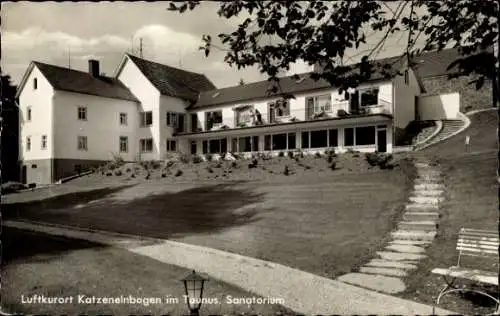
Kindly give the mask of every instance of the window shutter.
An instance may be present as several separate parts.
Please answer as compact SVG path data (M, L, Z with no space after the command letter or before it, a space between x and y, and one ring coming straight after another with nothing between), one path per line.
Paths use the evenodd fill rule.
M310 97L306 99L306 116L309 120L311 118L314 112L314 99L311 97Z
M268 121L269 123L273 123L275 120L274 103L268 103Z
M171 116L170 112L167 112L167 126L170 126L171 122Z

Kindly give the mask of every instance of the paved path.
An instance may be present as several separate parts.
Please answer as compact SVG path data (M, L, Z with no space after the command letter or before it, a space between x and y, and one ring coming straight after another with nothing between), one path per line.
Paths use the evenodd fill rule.
M401 315L432 314L448 315L455 313L441 309L434 309L430 306L368 290L274 263L209 248L185 244L171 241L146 238L139 239L133 236L94 231L84 231L66 227L23 222L5 221L5 226L31 230L74 238L78 238L124 248L132 252L153 258L166 263L184 267L205 273L216 279L238 286L245 290L264 297L279 298L285 301L283 305L299 313L307 315L330 314L397 314Z
M407 288L402 280L412 270L417 268L418 261L426 257L425 252L427 246L431 244L437 233L440 205L444 198L444 191L443 178L439 167L421 158L421 162L416 162L417 176L415 180L413 194L406 205L402 220L398 224L398 229L392 233L392 240L388 243L383 251L377 252L377 258L375 258L359 269L358 273L350 273L340 276L337 280L351 284L360 286L381 292L391 294L402 292Z

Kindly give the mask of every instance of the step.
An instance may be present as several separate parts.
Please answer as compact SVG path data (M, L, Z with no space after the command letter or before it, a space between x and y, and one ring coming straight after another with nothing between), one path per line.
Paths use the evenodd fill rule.
M414 190L414 195L419 196L440 197L444 194L444 190L440 190L422 189L416 189L418 190Z
M435 179L417 177L417 178L414 179L414 184L422 184L426 185L433 184L442 184L443 180L442 178L433 178Z
M407 212L411 212L434 211L438 211L439 209L439 204L435 204L417 203L410 203L406 205L405 204L405 209Z
M442 181L442 176L433 175L417 174L416 181L425 181L429 182L438 183Z
M384 260L405 261L415 261L420 260L426 258L426 255L422 254L410 253L406 253L387 251L378 251L376 252L379 257Z
M434 221L404 221L398 223L398 228L401 230L405 230L414 231L412 230L419 231L436 231L438 226L438 224Z
M403 277L407 275L406 271L405 271L401 269L394 268L380 267L361 267L359 270L360 273L374 274L379 275L393 276L398 277Z
M438 183L428 183L426 184L415 184L414 187L415 190L444 190L445 185Z
M415 240L432 241L436 237L437 233L436 231L416 231L398 230L391 233L392 238L396 239L407 240Z
M442 197L436 197L418 196L410 196L409 199L410 202L421 204L439 204L439 203L444 201L444 198Z
M403 215L403 219L406 221L425 221L432 220L436 221L440 218L440 214L437 212L405 212Z
M435 169L433 169L417 168L417 175L428 176L436 176L434 177L442 176L443 173L439 170Z
M394 268L406 270L413 270L417 268L417 266L411 263L408 263L399 261L395 261L379 259L373 259L364 266L366 267L389 268Z

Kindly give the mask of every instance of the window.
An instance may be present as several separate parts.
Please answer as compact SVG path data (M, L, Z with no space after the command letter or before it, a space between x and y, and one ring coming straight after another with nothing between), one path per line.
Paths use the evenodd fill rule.
M409 72L410 71L406 70L404 72L404 80L405 84L407 84L408 86L409 82Z
M250 152L252 147L252 140L250 136L246 136L248 137L240 137L239 140L239 144L238 151L241 152Z
M152 117L152 111L149 111L145 112L141 112L140 115L140 126L142 127L146 127L152 125L153 118Z
M326 112L330 112L332 111L331 98L331 94L323 94L325 95L321 95L313 97L309 97L306 101L310 108L311 106L312 108L313 114L315 113Z
M295 149L296 147L296 134L294 133L288 133L288 149Z
M347 146L354 146L354 129L352 128L345 128L344 131L344 145Z
M32 119L32 110L31 106L29 107L27 107L27 112L26 119L27 121L31 121Z
M208 152L208 141L204 140L202 143L202 152L203 154L207 154Z
M141 153L145 153L152 152L153 150L153 139L151 138L147 138L149 139L140 139L140 151Z
M47 147L47 135L42 135L41 140L41 149L46 149Z
M204 140L202 143L202 150L203 154L211 153L212 154L219 153L223 153L227 152L227 140L226 138L222 138L220 139ZM235 148L232 149L235 150Z
M193 132L197 132L198 130L198 117L196 113L192 113L191 116L191 131Z
M88 149L87 145L87 137L85 136L78 136L78 150L86 150Z
M236 110L236 125L243 123L250 123L252 122L253 114L253 106L246 106L246 107L239 109Z
M259 151L259 136L253 136L252 141L252 151Z
M338 147L338 130L336 129L333 129L329 130L329 147Z
M210 112L205 112L206 118L206 130L211 130L214 126L222 124L223 120L222 113L222 111L214 111Z
M128 137L124 136L121 136L119 139L119 151L123 153L129 152L128 151Z
M33 89L36 90L37 88L37 78L34 78L33 81Z
M167 117L166 119L167 125L168 126L173 127L177 127L178 125L178 117L177 113L172 112L168 112L166 113Z
M264 150L271 150L271 135L265 135L264 138Z
M372 89L368 90L360 91L360 105L363 106L377 105L378 103L378 99L379 89Z
M302 132L301 135L301 141L302 145L301 148L309 148L309 132Z
M290 105L288 100L283 99L269 104L269 109L271 120L272 120L276 117L283 117L290 116Z
M26 151L30 151L31 149L31 137L29 136L27 137L26 138Z
M78 120L87 120L87 108L85 107L78 107Z
M375 128L374 126L371 126L367 127L358 127L356 128L355 139L355 144L358 145L374 145L375 143Z
M119 116L120 125L126 125L128 124L127 119L127 113L120 113Z
M32 169L36 169L37 168L37 164L33 164L31 165Z
M167 139L166 144L166 150L169 152L175 152L177 150L176 147L176 140Z
M310 139L310 148L320 148L327 147L327 130L320 130L318 131L311 131L310 134L311 134Z

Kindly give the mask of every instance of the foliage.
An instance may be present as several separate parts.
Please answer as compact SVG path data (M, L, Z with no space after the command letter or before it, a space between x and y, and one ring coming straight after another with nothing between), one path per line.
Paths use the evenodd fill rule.
M116 175L114 176L122 176L122 174L123 174L121 170L115 170L114 174Z
M182 170L178 169L174 175L176 177L182 176L183 173Z
M256 159L252 159L252 161L248 164L248 168L250 169L255 168L258 166L258 160Z
M7 182L1 185L1 193L3 194L7 194L14 193L27 188L24 184L17 182Z
M187 154L184 153L179 156L179 160L184 164L188 164L191 160L191 156Z
M194 164L198 164L202 162L203 162L202 158L199 156L196 155L192 157L192 161Z
M366 161L373 167L374 166L378 166L382 169L386 169L386 167L393 158L394 157L390 154L376 152L374 153L366 153L365 156Z
M285 165L284 169L284 173L282 173L286 176L290 175L290 171L288 165Z
M284 157L284 153L285 152L281 151L278 153L278 157Z
M203 36L204 46L200 47L207 57L214 48L225 52L224 61L231 66L239 68L256 67L270 78L272 93L281 92L277 77L281 70L289 70L292 63L301 60L310 65L321 65L320 71L309 73L313 80L323 79L342 91L348 88L354 88L377 72L387 77L396 74L392 64L375 61L389 36L398 32L404 32L406 49L400 58L414 62L422 52L453 46L458 48L463 57L450 66L456 69L451 76L478 74L475 84L479 89L486 79L497 78L494 55L480 50L491 47L498 39L498 2L491 0L476 1L468 0L438 0L432 1L415 0L395 2L375 1L322 1L294 2L272 1L231 1L219 2L218 16L228 20L239 19L239 23L231 32L218 34L219 45L209 33ZM168 9L182 14L194 10L201 5L202 1L171 1ZM349 56L350 51L359 49L360 45L366 43L368 38L378 33L381 37L373 48L359 51L353 57ZM420 38L424 43L423 48L416 48Z

